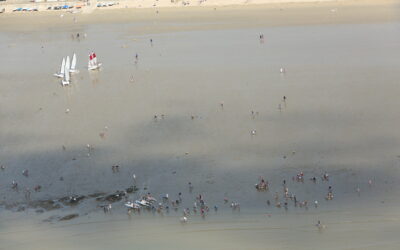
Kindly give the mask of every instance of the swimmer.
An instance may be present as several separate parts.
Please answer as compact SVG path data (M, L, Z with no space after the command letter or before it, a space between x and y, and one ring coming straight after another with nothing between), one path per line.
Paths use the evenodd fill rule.
M189 189L190 194L193 190L193 186L191 182L188 183Z
M315 176L310 179L312 180L315 184L317 180Z
M25 177L28 177L29 173L28 170L23 170L22 173Z
M12 182L12 189L16 190L17 192L18 190L18 184L14 179Z
M31 193L29 188L27 188L26 187L25 192L24 196L25 194L25 199L28 200L30 200L30 197Z
M276 192L274 197L276 202L279 200L279 196L278 192Z
M169 200L169 194L168 193L166 194L162 197L165 203L166 202Z
M133 181L133 183L136 184L136 175L134 174L132 175Z

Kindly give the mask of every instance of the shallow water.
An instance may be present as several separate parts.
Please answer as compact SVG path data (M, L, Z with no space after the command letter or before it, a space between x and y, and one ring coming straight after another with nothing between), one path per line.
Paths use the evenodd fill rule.
M312 208L306 212L297 211L270 215L266 213L246 211L240 214L226 212L215 215L213 213L204 220L192 216L187 225L179 225L177 217L141 216L136 215L129 219L120 215L111 215L93 214L88 218L80 218L71 222L50 224L36 222L38 215L32 215L22 223L19 219L1 223L3 227L0 231L1 249L108 249L112 247L120 249L155 249L161 247L167 249L185 248L198 249L309 249L374 249L378 248L389 249L396 249L399 243L398 236L400 216L397 210L387 210L391 205L376 206L372 209L353 206L340 210L326 210L322 212ZM316 218L321 219L325 225L324 229L320 231L314 226ZM381 213L376 213L377 207ZM391 204L397 206L400 204Z
M1 249L32 249L55 248L138 249L204 247L213 249L304 248L395 248L399 242L396 236L400 229L396 190L399 173L399 138L398 89L400 60L399 23L250 28L136 35L146 24L77 25L66 30L31 33L0 33L1 66L0 85L0 160L8 168L0 173L1 201L9 202L24 200L23 192L14 193L9 185L14 178L22 188L43 185L43 192L32 194L32 199L58 198L65 195L111 192L131 185L133 172L137 175L140 188L146 186L154 195L183 192L187 206L191 206L195 194L203 193L210 204L220 204L224 195L243 204L241 215L232 215L211 216L205 221L196 218L184 227L177 223L177 216L163 219L134 219L127 221L121 205L110 218L91 212L96 209L92 201L77 208L82 218L66 223L38 223L49 216L2 212L0 233ZM328 171L333 177L330 183L290 183L289 188L302 198L323 200L328 185L332 185L338 194L336 203L322 202L319 210L284 213L277 209L265 210L265 199L272 199L274 191L281 191L281 180L290 178L302 169L308 177ZM57 71L62 57L77 52L80 73L74 77L71 86L62 88L52 74ZM86 56L93 49L104 66L100 72L86 72ZM261 174L271 182L271 192L266 194L255 193L253 185ZM321 235L313 225L321 216L328 227ZM87 37L79 41L70 39L71 32L87 33ZM110 168L114 164L121 165L121 173L113 174ZM190 194L186 191L188 180L194 184L195 192ZM374 189L368 190L367 179L374 179ZM23 169L30 169L29 179L20 174ZM358 198L354 191L359 185L363 196ZM266 40L261 44L257 38L261 32ZM134 64L134 54L139 53L139 62ZM286 69L285 75L278 72L282 66ZM88 156L87 144L94 147ZM251 109L260 114L252 118ZM381 200L394 202L383 206ZM264 212L274 214L267 220ZM98 133L106 133L103 140Z

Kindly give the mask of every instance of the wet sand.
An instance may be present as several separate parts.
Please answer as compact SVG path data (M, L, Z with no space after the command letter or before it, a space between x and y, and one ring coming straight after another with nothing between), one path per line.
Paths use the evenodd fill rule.
M0 164L7 168L0 170L0 226L1 249L24 249L27 243L33 249L54 248L55 244L63 244L59 248L131 249L133 243L138 249L204 247L219 249L241 249L338 248L373 249L377 248L394 249L399 243L396 236L400 230L398 209L399 147L398 85L399 51L399 18L395 15L387 15L396 5L339 7L334 13L331 4L317 6L306 6L285 10L270 9L267 15L255 8L237 9L229 7L215 16L210 11L194 9L186 13L170 10L164 17L161 10L157 20L145 16L148 10L133 18L127 14L137 10L115 10L120 16L111 18L101 12L87 17L79 16L76 25L70 16L54 24L43 26L33 22L25 28L16 22L14 32L1 26L0 42L2 72L0 78ZM133 184L132 174L136 174L139 191L129 196L132 200L149 191L158 199L167 192L176 200L178 192L183 192L183 206L168 216L133 215L129 221L122 201L114 203L113 214L104 215L94 198L85 200L77 206L68 206L38 214L32 209L16 212L19 208L27 206L23 190L41 184L41 192L32 192L31 201L57 199L71 195L89 195L97 192L112 193L126 188ZM80 74L73 76L72 86L64 87L51 75L57 71L62 57L77 52ZM196 195L202 193L210 207L217 205L220 209L216 216L212 210L204 221L197 216L190 216L188 225L179 225L182 208L192 206ZM287 180L289 190L299 198L310 202L309 209L295 208L291 202L288 211L267 205L277 191L282 195L282 179ZM104 67L100 72L86 72L87 54L94 49ZM262 175L271 183L270 192L257 192L253 186ZM52 216L62 216L75 213L79 214L78 218L65 222L41 222ZM223 201L224 196L241 203L241 213L233 213ZM332 186L336 195L333 201L324 201L328 186ZM300 184L290 178L304 170L305 182ZM314 225L319 219L328 228L320 234ZM332 176L328 183L320 180L325 170ZM20 192L11 189L12 180L19 182ZM112 173L111 165L120 165L120 173ZM71 34L87 34L86 38L72 39ZM308 179L313 176L319 177L316 185ZM187 186L190 180L195 189L190 193ZM259 43L258 34L264 34L264 43ZM29 169L29 178L22 175L23 169ZM321 204L316 210L312 204L317 199ZM358 186L362 190L359 197L355 191ZM284 74L279 73L282 66L287 70ZM208 237L215 237L215 246ZM369 188L368 179L374 180ZM135 65L135 53L139 58Z

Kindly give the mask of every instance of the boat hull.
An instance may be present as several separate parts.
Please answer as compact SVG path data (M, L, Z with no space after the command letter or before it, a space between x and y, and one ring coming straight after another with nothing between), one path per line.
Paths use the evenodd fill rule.
M96 64L98 65L94 65L88 66L88 70L96 70L100 69L100 68L102 64L100 63Z
M68 81L62 80L62 86L66 86L70 84L70 82Z

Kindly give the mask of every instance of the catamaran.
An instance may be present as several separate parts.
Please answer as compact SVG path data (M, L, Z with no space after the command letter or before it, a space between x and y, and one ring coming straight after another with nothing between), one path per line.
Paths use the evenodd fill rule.
M68 55L65 63L64 76L64 77L62 81L62 84L63 86L71 84L70 83L70 59Z
M65 65L65 56L62 60L62 62L61 66L60 71L59 73L56 73L53 75L59 78L63 78L64 77Z
M91 52L89 56L88 69L90 70L94 70L99 69L102 64L98 62L97 63L97 58L95 53L93 51L92 54Z
M74 52L72 59L70 70L69 72L72 73L79 73L79 70L76 69L76 65L77 59L76 55Z

